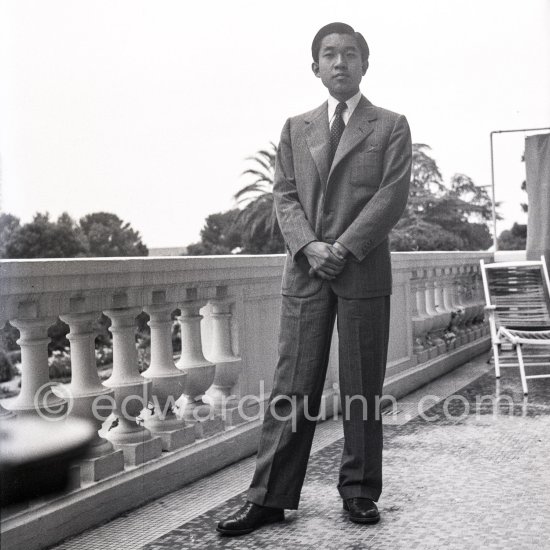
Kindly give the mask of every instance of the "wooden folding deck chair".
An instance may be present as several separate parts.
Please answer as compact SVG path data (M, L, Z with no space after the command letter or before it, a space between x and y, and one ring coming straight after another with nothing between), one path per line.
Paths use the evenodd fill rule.
M550 366L550 296L549 292L550 284L547 266L543 256L540 261L506 262L485 264L481 259L481 268L486 304L485 308L489 315L492 346L496 378L500 377L500 368L506 366L519 366L523 392L528 395L527 379L550 377L550 373L526 375L525 366ZM505 342L511 343L518 359L502 357L502 346Z

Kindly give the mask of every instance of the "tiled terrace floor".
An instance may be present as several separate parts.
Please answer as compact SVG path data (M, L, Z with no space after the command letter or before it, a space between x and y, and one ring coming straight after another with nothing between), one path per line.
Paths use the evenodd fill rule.
M384 467L385 487L379 505L382 517L378 525L361 527L348 521L335 487L342 444L340 421L328 421L319 425L299 510L287 512L286 523L265 527L245 537L225 538L215 532L216 522L240 506L254 466L253 458L248 459L56 547L60 550L117 549L175 550L194 549L373 549L379 550L414 549L550 549L550 379L529 380L529 398L523 398L517 369L506 369L499 383L481 357L398 402L397 415L386 417ZM487 396L483 403L475 405L480 396ZM494 400L499 394L502 400L494 407ZM422 403L422 396L436 396Z

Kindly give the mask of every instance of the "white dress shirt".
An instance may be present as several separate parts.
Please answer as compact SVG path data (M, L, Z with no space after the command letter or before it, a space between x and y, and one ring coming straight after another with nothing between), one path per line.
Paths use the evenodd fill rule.
M348 121L359 102L361 98L361 91L358 91L356 94L346 101L347 108L343 111L342 116L344 124L347 125ZM328 101L328 112L329 126L331 127L334 119L335 111L337 106L340 102L335 98L333 96L329 96Z

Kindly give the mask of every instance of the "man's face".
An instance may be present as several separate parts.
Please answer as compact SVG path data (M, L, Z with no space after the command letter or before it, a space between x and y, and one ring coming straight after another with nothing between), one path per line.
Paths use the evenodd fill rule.
M368 65L362 61L360 49L354 36L346 34L334 34L326 35L322 40L319 53L319 61L312 64L312 69L315 75L322 80L331 95L340 101L345 101L354 95L359 91L359 85L366 72Z

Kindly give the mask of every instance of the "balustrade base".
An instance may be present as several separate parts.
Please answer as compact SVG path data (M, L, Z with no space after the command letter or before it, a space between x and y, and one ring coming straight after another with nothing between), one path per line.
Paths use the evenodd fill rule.
M232 406L227 406L222 409L215 408L217 414L220 414L224 423L228 427L236 426L257 417L259 413L259 407L255 406L255 411L247 409L246 411L236 405L230 405Z
M81 486L81 466L80 462L77 464L73 464L69 467L68 480L68 484L65 491L70 492L79 489Z
M7 519L20 513L28 511L30 507L30 501L25 501L15 504L11 504L8 506L2 508L2 512L1 516L3 522Z
M173 451L175 450L191 444L196 440L196 431L193 425L186 425L186 427L169 430L161 430L152 432L155 437L160 437L162 444L162 451Z
M224 421L226 426L229 427L237 426L244 423L260 419L263 415L265 406L267 405L267 399L262 400L262 406L260 406L260 401L256 401L248 403L239 410L237 406L228 407L223 411L220 412Z
M131 443L119 444L112 442L115 449L123 451L125 463L129 466L136 466L159 457L162 453L162 441L160 437L152 437L150 439L136 443Z
M319 420L321 421L330 420L338 416L341 411L341 405L339 391L333 388L329 388L324 390L321 399Z
M425 349L414 354L417 364L424 363L468 344L476 342L488 334L489 330L487 326L483 325L484 326L472 327L457 335L455 339L446 344L442 343L437 344L427 349Z
M422 363L428 361L430 357L429 349L424 349L426 350L421 351L416 354L415 354L417 359L417 363Z
M213 416L205 419L201 419L192 421L189 423L193 426L195 433L196 439L203 439L224 431L225 427L224 421L221 416L213 415Z
M81 480L86 483L99 481L107 478L124 470L124 454L122 450L115 450L101 456L85 459L81 461Z
M450 351L435 358L424 362L420 362L397 374L386 376L383 393L392 395L397 399L411 392L434 379L445 374L454 368L467 362L480 354L485 353L490 349L490 338L486 336L463 346L457 346L455 350Z

